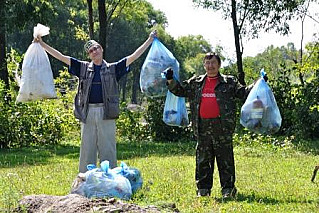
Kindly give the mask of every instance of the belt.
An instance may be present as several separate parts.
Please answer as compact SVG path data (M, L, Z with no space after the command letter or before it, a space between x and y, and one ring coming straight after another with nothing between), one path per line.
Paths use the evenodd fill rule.
M89 103L89 107L103 107L104 104L102 103Z

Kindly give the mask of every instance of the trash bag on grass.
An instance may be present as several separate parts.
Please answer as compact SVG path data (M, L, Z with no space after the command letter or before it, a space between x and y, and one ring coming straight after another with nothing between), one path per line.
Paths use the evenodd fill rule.
M39 43L33 42L28 48L25 54L22 66L22 75L21 80L22 81L18 82L20 87L19 91L16 102L25 102L38 100L43 99L49 99L57 97L54 85L53 76L49 59L47 54ZM35 38L38 36L44 36L49 34L49 28L38 23L34 30L33 37Z
M116 174L121 175L127 178L129 181L131 185L132 193L134 194L137 190L141 188L143 183L143 178L142 180L141 174L139 170L135 168L129 167L123 162L122 161L120 167L113 168L112 171L113 172Z
M263 70L261 72L261 77L256 83L250 92L244 104L241 109L240 123L245 127L251 131L258 133L265 134L272 134L278 131L280 128L282 120L279 109L276 102L275 98L270 88L263 78L264 74L265 74Z
M88 170L86 173L79 173L77 177L74 181L72 185L71 193L79 194L88 198L97 198L114 197L119 198L124 200L128 200L131 198L132 194L142 187L142 183L143 183L140 171L138 169L129 167L122 161L121 166L113 169L109 168L109 161L103 161L100 168L97 168L95 165L91 164L87 166Z

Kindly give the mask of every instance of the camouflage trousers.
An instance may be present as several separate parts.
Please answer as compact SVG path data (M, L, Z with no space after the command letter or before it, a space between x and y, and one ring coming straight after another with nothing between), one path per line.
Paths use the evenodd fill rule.
M202 189L207 190L210 192L213 184L214 163L216 159L220 180L220 184L222 189L233 188L235 181L235 170L233 149L232 140L232 132L226 129L223 129L219 118L215 119L200 119L199 124L199 132L196 150L196 173L195 177L198 190Z

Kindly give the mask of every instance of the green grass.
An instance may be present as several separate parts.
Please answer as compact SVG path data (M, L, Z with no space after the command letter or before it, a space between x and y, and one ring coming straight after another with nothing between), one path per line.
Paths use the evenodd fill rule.
M195 144L193 143L118 142L118 162L123 161L129 165L138 168L142 173L144 182L143 188L136 193L131 201L140 205L162 205L174 202L181 212L285 212L319 212L319 176L314 184L310 180L314 166L319 163L318 152L297 151L292 147L279 148L267 145L241 145L235 147L235 155L238 195L237 199L225 202L221 198L218 173L216 168L214 176L214 185L211 197L197 198L195 192L196 188L194 179L195 161ZM71 183L77 174L78 166L79 149L78 145L66 144L62 146L39 148L31 148L12 150L0 150L0 212L12 210L17 204L18 200L24 195L37 194L64 195L69 194ZM319 150L316 144L313 149Z

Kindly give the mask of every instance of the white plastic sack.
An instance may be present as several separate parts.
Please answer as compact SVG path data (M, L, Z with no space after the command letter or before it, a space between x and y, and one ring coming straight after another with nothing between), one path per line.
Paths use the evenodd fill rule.
M47 54L44 50L39 43L32 43L28 48L23 60L22 69L22 73L21 82L19 82L20 89L16 102L24 102L33 101L41 99L48 99L57 97L54 85L53 76L49 59ZM49 34L49 28L40 24L34 27L34 31L33 35L35 39L38 36L44 36Z

